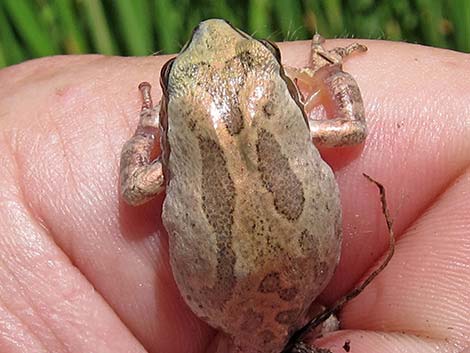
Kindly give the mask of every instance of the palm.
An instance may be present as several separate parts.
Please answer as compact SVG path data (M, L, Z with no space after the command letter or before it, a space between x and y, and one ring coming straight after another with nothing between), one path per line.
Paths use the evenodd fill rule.
M88 56L53 58L28 63L0 71L1 152L0 183L0 352L85 352L203 352L215 334L191 313L179 296L169 269L166 236L159 221L161 198L135 210L119 202L117 174L120 148L135 126L140 103L137 83L146 80L156 83L163 58L107 58ZM364 171L385 185L396 232L399 237L396 254L390 265L367 290L345 308L341 316L344 330L322 340L323 345L339 352L345 340L351 340L351 352L368 351L416 351L420 345L427 351L460 351L470 339L468 312L470 300L470 206L468 202L470 186L468 167L470 160L469 87L464 75L470 68L465 54L406 45L370 41L368 54L348 60L345 68L357 78L365 99L370 135L363 150L325 151L326 159L335 167L342 192L345 236L343 258L334 279L322 297L322 302L329 303L352 287L387 248L387 236L376 189L361 176ZM294 44L282 47L288 63L295 64L306 55L306 44Z

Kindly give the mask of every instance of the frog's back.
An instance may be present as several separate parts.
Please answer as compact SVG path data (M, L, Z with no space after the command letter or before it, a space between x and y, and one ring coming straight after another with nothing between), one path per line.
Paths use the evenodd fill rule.
M278 63L268 59L266 52L252 51L253 43L246 43L246 47L220 66L210 65L193 67L194 73L206 77L205 81L196 79L185 87L184 94L170 96L166 109L168 116L166 140L170 148L167 164L169 180L163 218L170 237L170 252L174 275L182 294L193 310L213 325L235 335L237 341L246 343L256 337L257 342L248 342L255 347L264 347L263 352L274 352L283 344L289 333L303 323L303 315L330 278L338 260L341 241L339 196L333 173L311 142L308 127L300 107L292 97Z

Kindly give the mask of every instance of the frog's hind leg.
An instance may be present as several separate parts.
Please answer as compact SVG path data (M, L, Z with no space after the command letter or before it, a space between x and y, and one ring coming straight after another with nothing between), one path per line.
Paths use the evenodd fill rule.
M363 102L358 85L352 76L348 73L343 71L342 66L343 59L354 52L362 52L368 49L363 44L354 43L346 47L339 47L328 51L323 47L324 39L317 33L312 40L311 55L311 62L309 67L300 69L292 68L286 68L287 74L295 83L302 95L301 100L303 101L305 113L309 116L309 123L313 142L318 145L332 146L341 146L358 144L364 140L367 134ZM328 119L320 119L308 115L319 105L323 106Z
M151 87L148 82L142 82L139 86L143 99L142 109L140 113L140 120L136 130L132 138L125 143L121 152L120 171L121 194L125 201L132 205L138 205L144 203L158 194L164 189L164 178L162 164L159 158L151 161L152 153L159 141L160 133L160 125L159 121L160 105L154 108L152 102L150 91Z

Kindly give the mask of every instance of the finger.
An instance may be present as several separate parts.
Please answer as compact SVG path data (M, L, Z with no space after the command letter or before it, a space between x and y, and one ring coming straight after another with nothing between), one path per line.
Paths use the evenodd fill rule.
M443 341L437 341L431 338L413 336L397 332L380 332L343 330L315 342L317 345L329 349L334 353L343 353L347 352L352 353L372 352L383 353L424 352L428 353L451 352L460 352L457 347L453 347ZM348 351L343 347L348 347Z
M81 273L57 246L51 236L51 232L25 201L26 194L35 189L30 189L28 184L19 184L16 178L21 169L14 157L12 141L0 138L0 157L2 166L0 170L0 344L0 351L5 353L34 352L122 352L145 353L144 349L123 324L117 315Z
M470 170L468 170L453 183L446 190L436 201L405 233L397 244L396 253L389 266L360 296L346 307L341 315L343 327L359 329L401 333L445 342L451 350L452 347L463 349L470 338L470 318L468 314L470 299L470 245L470 205L468 201L470 186Z

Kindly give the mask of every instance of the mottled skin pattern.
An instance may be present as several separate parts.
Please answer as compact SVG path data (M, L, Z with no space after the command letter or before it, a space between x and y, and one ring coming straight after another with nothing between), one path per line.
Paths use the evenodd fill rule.
M144 100L140 123L135 135L123 148L121 163L121 187L124 196L129 203L139 204L161 190L163 169L166 188L162 219L169 234L171 264L176 281L183 297L195 313L211 325L225 331L232 339L230 352L279 353L292 333L306 323L308 309L330 279L339 260L341 241L341 212L338 188L332 170L322 159L312 140L328 139L332 135L313 134L294 84L284 73L276 47L268 43L257 41L220 20L211 20L201 23L182 52L162 70L162 85L164 96L160 106L153 109L148 84L141 84ZM158 138L161 126L162 159L149 161L151 147ZM327 80L340 75L327 75L319 81L324 87L344 91L344 87L331 87ZM318 65L341 73L339 61L330 67L328 63ZM355 120L346 114L335 120ZM298 75L293 68L291 76ZM301 97L308 103L308 97Z

